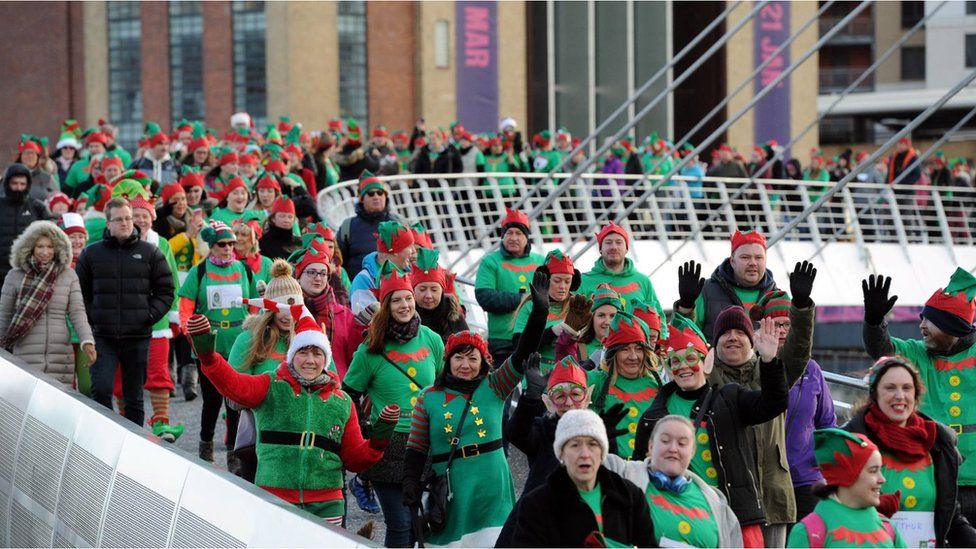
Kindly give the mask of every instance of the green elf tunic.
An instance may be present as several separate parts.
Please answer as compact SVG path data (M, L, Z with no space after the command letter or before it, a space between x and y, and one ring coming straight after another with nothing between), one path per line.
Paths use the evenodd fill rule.
M238 372L251 375L273 374L281 363L286 360L289 343L288 338L279 338L273 350L262 360L254 364L249 368L244 367L249 349L255 334L250 330L243 330L232 346L227 362Z
M641 156L643 169L650 175L664 175L668 173L672 170L674 165L672 157L664 155L657 155L652 152L648 152ZM666 185L670 186L674 182L668 181Z
M905 542L895 530L895 539L891 538L884 524L888 520L882 518L874 507L858 509L850 508L832 497L818 502L814 510L824 521L826 536L821 547L828 548L905 548ZM810 547L807 527L799 521L794 526L789 535L786 546L790 548Z
M543 374L547 375L555 367L555 338L549 343L542 343L538 351L541 355L540 368ZM520 308L517 312L513 338L522 334L532 310L532 300L527 300ZM565 314L563 311L565 305L556 303L551 303L546 325L547 330L562 323L565 319Z
M90 245L103 239L105 230L107 227L107 221L104 213L94 210L88 210L85 214L84 219L85 227L88 234L88 239L86 246Z
M636 298L654 307L660 318L665 319L665 315L649 277L639 272L630 258L625 258L623 269L618 273L611 272L605 267L602 258L597 260L593 267L589 272L582 274L582 281L578 292L588 296L595 292L598 285L607 284L620 295L627 310L631 309L630 301ZM662 322L661 340L667 338L667 326Z
M487 154L484 156L485 160L485 168L486 176L491 173L514 172L521 171L521 167L517 160L514 163L510 161L508 155L504 153L497 155ZM518 191L517 185L515 179L511 177L495 178L494 187L497 188L501 196L506 198L514 196ZM482 184L490 189L492 185L486 178ZM494 196L491 190L488 190L489 196Z
M976 404L972 404L971 395L976 394L976 345L951 356L934 356L928 353L923 341L891 338L895 353L906 357L917 367L927 391L919 410L934 420L945 424L957 432L958 440L958 449L962 456L968 457L976 455ZM958 482L960 486L976 486L976 459L965 459L960 467Z
M382 409L389 404L398 404L401 410L410 410L414 408L423 389L431 385L443 367L444 344L440 336L426 326L420 325L417 336L405 343L390 341L385 342L383 355L370 353L367 348L368 342L362 343L356 351L343 381L350 389L368 394L372 401L370 422L375 424ZM400 417L394 432L407 434L410 430L410 415L404 412ZM404 372L415 379L420 385L413 383ZM390 360L393 364L384 359L384 355Z
M931 456L927 455L915 463L907 463L898 459L895 455L882 451L882 473L886 480L881 489L883 493L892 493L901 490L899 511L914 511L935 512L937 494L934 467Z
M517 303L520 298L517 294L528 292L535 269L545 261L541 254L531 252L523 257L515 257L500 249L485 255L481 261L476 275L475 290L484 289L511 294L511 299ZM492 304L484 303L483 308L487 311L488 323L488 340L502 340L506 345L510 343L514 335L515 311L507 312L491 312Z
M694 547L709 548L719 546L719 533L717 524L711 513L711 508L701 488L691 480L680 494L657 488L652 482L648 483L645 493L649 503L654 531L659 547L677 546L674 542Z
M449 477L453 498L449 503L446 525L441 532L431 534L425 544L429 546L492 547L514 505L515 491L508 463L500 444L503 425L503 411L506 399L522 378L509 361L483 379L471 395L470 407L462 425L458 425L468 401L464 395L450 389L431 387L424 391L413 410L412 421L407 448L434 455L433 470L436 474L445 474L447 459L439 460L436 456L449 452L453 437L459 437L457 447L473 453L480 444L495 443L499 446L493 450L466 457L456 456L452 463Z
M174 294L178 294L180 287L180 282L176 262L169 245L169 243L165 238L161 238L155 231L152 231L147 240L159 247L164 256L172 274L174 289ZM179 324L179 300L174 299L169 314L161 318L152 328L152 338L164 338L168 339L172 338L172 331L169 324Z
M210 219L224 222L229 227L233 227L235 221L242 219L246 221L253 219L258 221L263 222L267 216L266 212L262 210L256 210L246 209L241 212L235 212L226 207L214 209L210 215Z
M565 154L565 153L554 149L547 151L540 151L536 153L532 160L533 166L535 172L550 172L555 170L560 165Z
M581 498L593 512L600 532L603 532L602 498L602 491L598 481L592 490L585 490L577 488Z
M191 269L178 295L194 303L193 313L203 314L209 319L216 332L216 351L222 356L228 356L235 341L242 331L241 326L247 314L246 308L235 305L233 301L240 298L258 298L254 277L249 277L242 262L236 261L227 266L217 266L206 259ZM203 279L198 283L199 278L198 271L204 264L206 269Z
M829 182L830 178L829 172L824 168L822 166L817 174L811 173L810 168L804 169L802 173L803 179L808 181ZM811 192L809 197L811 202L816 202L827 191L827 185L816 187L811 187Z
M626 429L626 433L617 437L616 442L616 454L625 459L630 459L633 454L635 443L635 439L639 418L650 406L660 387L660 381L655 376L640 376L631 380L617 374L614 385L607 387L611 376L608 372L600 369L587 372L587 384L594 387L591 407L596 413L601 414L618 403L622 403L628 411L627 415L617 424L617 428ZM601 399L602 394L607 395Z
M689 465L689 469L700 477L710 486L714 487L718 486L717 470L714 466L709 436L706 428L698 426L695 433L697 445L696 451ZM694 420L694 415L692 411L696 401L690 399L682 398L676 390L667 400L666 407L669 414L674 414Z
M397 159L400 174L410 174L409 165L413 155L409 149L405 149L396 151Z

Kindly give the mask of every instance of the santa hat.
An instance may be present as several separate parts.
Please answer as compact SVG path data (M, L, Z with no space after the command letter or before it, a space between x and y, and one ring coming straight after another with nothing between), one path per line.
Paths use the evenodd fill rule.
M612 221L603 227L597 235L598 247L602 247L602 243L607 236L611 234L617 234L623 237L625 244L629 250L629 236L626 230Z
M164 186L161 191L160 197L163 204L167 204L175 197L179 195L185 195L185 191L181 185L173 183L171 183Z
M554 250L549 252L545 258L544 265L548 269L549 275L564 274L575 275L577 272L570 257L566 255L560 250Z
M750 244L759 244L765 251L766 247L766 239L764 235L758 231L751 230L744 233L738 230L730 236L731 248L731 252L734 253L736 249L743 245Z
M765 318L788 318L790 309L792 305L791 297L784 290L770 290L762 295L750 309L749 315L752 320L757 322Z
M296 277L300 277L304 271L309 265L319 263L325 265L329 265L332 261L332 253L326 242L322 239L317 238L311 240L303 251L301 258L296 266Z
M660 334L662 331L662 321L660 315L654 307L647 303L637 298L630 299L631 314L640 319L646 324L649 329L655 330Z
M608 284L602 283L597 286L592 296L593 304L592 302L591 311L594 312L600 307L606 305L614 306L618 311L623 309L623 302L620 295Z
M851 486L858 480L864 467L868 460L878 448L873 442L861 433L853 433L839 428L827 428L814 431L814 453L822 475L827 484L833 486Z
M668 326L668 338L663 347L670 353L678 352L688 348L692 348L704 355L708 353L708 346L706 343L704 334L700 330L697 325L684 316L679 313L675 313L672 317L672 321Z
M255 188L256 190L265 189L274 189L279 196L282 192L281 186L275 177L269 174L267 174L258 180Z
M378 299L381 303L391 294L396 291L403 290L412 292L413 288L407 275L401 272L393 263L386 261L381 268L378 295Z
M646 326L642 321L630 314L619 310L611 322L607 336L603 338L602 343L604 348L609 349L619 346L634 343L642 344L646 345L648 337Z
M517 128L517 123L515 119L511 117L506 117L499 122L499 132L503 132L507 129L511 128L513 130Z
M204 175L199 172L187 172L180 178L179 183L184 190L187 190L193 187L204 187L205 185Z
M485 363L491 365L493 361L488 349L487 341L480 335L474 332L465 330L450 335L445 343L444 354L444 359L447 360L462 347L470 345L479 351Z
M249 114L245 112L237 112L232 115L230 119L230 124L232 127L241 126L248 127L252 127L252 120Z
M287 353L287 363L291 365L295 355L299 350L308 347L316 347L322 350L325 356L325 364L328 365L332 359L331 347L328 338L309 311L304 305L293 305L289 307L293 320L293 330L294 334L291 339Z
M415 243L419 248L433 249L434 247L432 240L424 225L418 222L410 226L413 233Z
M60 192L56 192L51 194L48 198L46 202L48 210L52 210L55 204L59 203L64 204L68 207L69 211L73 209L74 205L74 201L67 195Z
M395 254L400 252L409 246L415 243L412 231L397 221L390 220L382 222L378 226L378 231L376 235L377 250L382 253Z
M556 386L563 383L571 383L583 387L587 387L587 377L586 373L579 365L576 359L572 355L568 355L557 362L549 375L547 386L547 392Z
M221 221L217 220L210 220L209 225L200 232L200 235L207 244L212 247L218 242L224 240L229 240L236 241L236 236L231 228Z
M440 285L443 289L447 287L447 271L438 265L439 255L439 251L431 249L422 248L418 250L417 259L414 266L409 273L411 285L414 288L421 284L429 282L434 282Z
M927 300L920 316L929 320L945 333L955 337L962 337L973 333L974 329L973 323L976 310L976 277L964 269L957 267L956 271L951 275L949 282L945 287L938 290Z
M277 213L287 213L296 214L295 204L290 198L284 197L279 197L274 202L270 211L270 215L273 215Z
M84 222L84 218L80 214L72 212L61 214L61 218L58 226L67 234L77 233L87 235L88 232Z
M501 226L502 235L510 228L514 227L520 229L528 238L529 234L530 221L526 213L522 211L513 209L506 207L506 216L502 219Z
M378 190L388 194L388 190L385 184L377 177L368 170L364 170L359 179L358 188L359 197L362 198L369 192L374 190Z
M609 451L609 444L605 426L603 420L594 411L587 409L574 409L566 412L558 421L553 444L553 449L556 457L561 460L565 444L574 437L583 436L592 438L599 443L602 451L601 460L605 459Z

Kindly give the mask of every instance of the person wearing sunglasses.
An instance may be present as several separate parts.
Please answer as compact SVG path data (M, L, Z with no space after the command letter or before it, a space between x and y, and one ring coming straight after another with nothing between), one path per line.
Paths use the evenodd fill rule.
M186 323L193 314L201 314L207 317L216 332L216 352L227 359L234 342L241 332L246 310L233 305L238 299L258 297L254 274L246 264L235 257L236 236L232 229L221 221L211 220L210 225L202 230L200 236L209 247L209 253L203 261L191 268L178 294L180 299L179 310L181 326L185 334ZM199 458L214 462L214 432L223 402L223 398L206 375L200 375L202 402ZM239 413L228 408L227 413L228 441L235 441ZM228 453L228 469L236 473L240 465L230 447Z
M358 191L359 200L355 207L355 215L343 221L337 233L337 243L345 262L344 267L349 277L354 277L362 270L364 257L376 251L374 235L378 233L379 223L401 219L390 211L388 185L366 169L359 178Z

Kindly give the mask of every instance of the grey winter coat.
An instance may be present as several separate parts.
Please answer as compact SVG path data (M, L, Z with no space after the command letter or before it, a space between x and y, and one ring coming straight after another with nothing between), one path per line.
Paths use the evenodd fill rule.
M75 359L66 319L70 318L82 344L94 341L85 311L83 298L76 273L70 267L71 257L71 246L68 237L54 223L47 221L36 221L27 227L23 233L14 241L11 251L10 262L13 268L8 274L0 291L0 337L6 334L15 311L18 294L24 280L28 260L33 253L35 244L40 237L46 236L54 243L57 261L66 266L57 278L54 292L44 312L31 329L13 348L13 354L26 362L29 367L50 375L62 383L70 386L73 380Z

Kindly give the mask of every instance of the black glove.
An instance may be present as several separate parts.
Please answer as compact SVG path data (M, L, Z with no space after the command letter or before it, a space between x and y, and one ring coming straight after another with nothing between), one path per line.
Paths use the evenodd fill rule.
M548 376L541 372L540 365L541 355L538 353L531 353L525 362L525 367L526 390L523 397L533 399L540 399L548 384Z
M621 428L617 425L627 416L629 409L625 408L623 403L618 403L605 410L600 416L604 424L609 441L615 441L617 437L627 434L628 430L626 427Z
M688 261L684 265L679 267L678 273L679 305L685 309L694 309L695 303L703 288L705 281L701 276L701 265L694 261Z
M402 482L402 489L403 505L409 507L420 506L422 502L422 495L423 491L418 480L404 478Z
M814 281L817 274L817 270L810 262L805 261L801 262L797 262L792 273L789 274L790 287L793 305L800 309L809 307L812 303L810 297Z
M872 275L867 279L862 281L862 290L864 298L864 319L867 324L873 326L878 326L882 324L886 316L891 310L898 298L898 296L889 297L891 278L880 275Z
M548 311L549 305L549 277L548 270L544 270L542 267L535 271L530 289L533 311L540 311L544 310Z
M404 507L420 507L422 504L422 499L423 489L421 479L426 462L427 454L416 450L407 450L404 459L404 473L402 479L402 494Z

